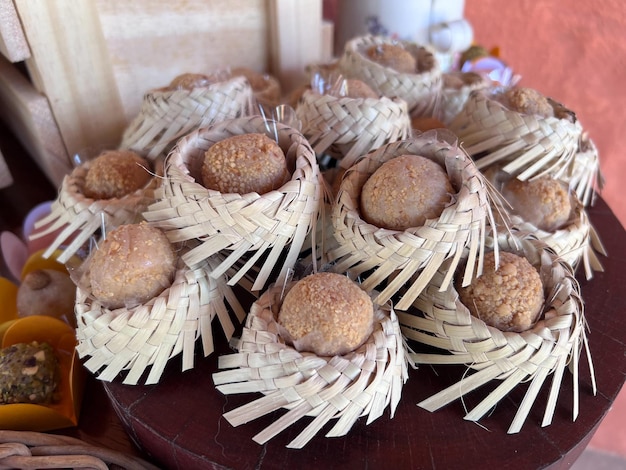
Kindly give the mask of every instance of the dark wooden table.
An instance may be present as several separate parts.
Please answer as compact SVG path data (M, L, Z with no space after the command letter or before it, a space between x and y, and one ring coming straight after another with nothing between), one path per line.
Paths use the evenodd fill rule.
M228 351L225 340L216 334L217 353L205 359L198 356L193 370L182 373L178 359L170 361L160 384L151 386L126 386L118 382L103 384L92 377L88 377L79 426L59 431L98 445L144 457L165 468L376 468L453 469L457 468L566 469L579 457L610 408L626 379L626 271L621 269L626 257L626 231L601 199L589 212L610 256L602 259L605 269L590 281L580 280L590 332L589 339L598 387L598 396L592 396L588 368L581 360L580 381L581 385L580 414L576 422L571 422L572 390L571 375L566 373L552 425L542 428L540 424L547 391L543 390L519 434L507 435L506 431L516 411L526 386L522 385L500 403L479 425L463 420L463 403L458 401L432 414L416 406L418 402L459 379L465 370L461 367L424 367L411 372L395 417L390 420L388 412L369 426L360 419L346 438L325 438L321 432L302 450L288 450L285 446L301 429L300 425L286 431L262 446L253 442L251 437L281 414L281 412L233 429L222 417L222 413L250 401L249 395L223 397L212 385L211 375L216 369L217 355ZM48 185L8 132L0 127L0 145L16 181L15 187L0 190L1 230L17 228L29 207L54 196L56 189ZM465 398L469 408L488 392L481 389Z

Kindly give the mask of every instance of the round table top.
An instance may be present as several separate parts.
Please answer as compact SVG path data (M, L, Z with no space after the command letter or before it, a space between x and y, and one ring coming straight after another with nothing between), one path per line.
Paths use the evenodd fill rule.
M467 372L463 366L421 366L415 370L411 369L394 417L390 417L389 410L368 426L361 417L344 438L326 438L323 429L301 450L285 447L304 427L306 422L298 422L262 446L254 442L252 437L282 415L280 411L234 428L221 415L257 397L249 394L225 396L215 389L211 374L217 372L217 356L231 352L219 329L215 332L216 352L206 358L197 355L194 369L182 372L179 358L172 359L158 385L131 386L115 381L104 386L114 408L132 439L158 464L166 468L248 468L271 469L294 468L472 468L476 467L547 468L565 468L575 461L587 445L624 383L626 375L626 318L624 308L626 301L626 271L620 266L626 251L626 232L603 200L587 211L608 253L608 257L600 257L604 269L588 281L579 276L589 329L588 337L599 392L593 396L588 364L583 355L579 373L580 395L580 411L576 421L572 421L573 392L572 375L565 373L552 425L540 427L549 386L545 384L520 432L516 434L506 434L528 384L522 384L500 402L490 414L477 423L463 420L465 409L471 409L492 389L490 384L435 412L428 412L416 404L457 381Z

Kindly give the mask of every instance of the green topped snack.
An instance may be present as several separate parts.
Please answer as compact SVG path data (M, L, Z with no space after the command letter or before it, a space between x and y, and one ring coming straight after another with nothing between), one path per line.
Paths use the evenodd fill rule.
M35 341L29 343L18 343L7 347L0 350L0 404L30 403L35 404L47 404L53 401L58 380L57 361L53 348L48 343L39 343Z

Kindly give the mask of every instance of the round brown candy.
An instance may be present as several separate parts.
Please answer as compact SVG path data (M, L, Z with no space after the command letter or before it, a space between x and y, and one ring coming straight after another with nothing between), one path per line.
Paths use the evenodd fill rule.
M551 232L563 227L569 221L572 210L571 198L567 187L559 181L549 176L545 176L533 180L521 181L516 178L510 179L503 187L502 194L512 207L512 211L518 215L525 221L544 231Z
M393 230L403 230L424 225L425 221L440 216L454 191L446 172L439 164L425 157L416 155L402 155L389 160L382 165L368 178L363 187L360 198L361 206L361 214L364 220L376 226Z
M278 315L278 322L287 332L295 348L300 351L309 351L321 356L342 355L354 350L364 343L372 332L374 319L374 309L372 300L357 284L344 275L327 272L322 272L307 276L296 283L285 296Z
M367 55L372 61L401 73L417 73L417 60L410 52L400 45L398 44L383 43L381 44L370 46L367 50Z
M132 307L143 303L160 294L163 290L171 285L176 269L177 257L172 246L166 236L161 230L146 223L121 225L110 232L94 253L89 265L89 278L92 295L107 308Z
M152 177L149 171L150 166L146 160L135 152L127 150L108 150L103 152L92 161L85 177L83 193L86 197L99 200L103 199L120 198L136 191L146 186Z
M253 192L264 194L283 185L289 179L289 174L284 153L277 143L264 134L256 133L251 133L232 136L214 144L206 151L201 171L203 186L224 193L233 193L244 194Z
M520 332L529 329L536 321L542 310L544 302L543 286L539 273L526 258L507 252L499 252L499 268L495 269L494 253L490 252L485 255L482 275L474 279L468 287L458 287L459 298L468 309L472 315L482 320L488 325L492 326L502 331Z

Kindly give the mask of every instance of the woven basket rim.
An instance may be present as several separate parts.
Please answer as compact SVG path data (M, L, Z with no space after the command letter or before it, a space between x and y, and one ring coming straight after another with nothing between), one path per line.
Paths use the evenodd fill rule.
M264 263L253 286L253 290L259 290L265 285L282 249L289 246L289 251L279 275L283 280L287 275L287 270L294 265L308 233L316 222L324 195L322 177L314 152L301 132L290 126L256 115L226 120L195 131L179 141L166 160L165 179L157 195L157 202L151 205L143 215L150 222L164 229L171 241L201 240L201 244L184 255L184 261L189 265L227 249L232 254L225 260L220 275L235 264L241 256L252 253L258 258L267 250L272 254ZM238 133L261 132L271 135L275 127L278 133L278 141L286 154L291 171L290 179L279 188L260 195L256 193L241 194L223 193L208 189L195 179L200 168L190 168L195 162L190 161L216 142ZM233 284L253 266L248 263L228 282Z
M88 275L84 274L88 267L88 259L79 269L84 272L77 286L76 308L78 345L77 350L81 359L90 356L83 365L101 380L108 381L116 380L121 372L127 371L128 375L124 379L125 384L135 385L141 381L146 370L151 369L145 380L145 384L158 383L168 360L182 353L182 371L191 369L194 365L195 341L201 337L205 357L213 353L212 326L216 316L227 339L231 338L235 330L231 316L226 309L226 302L240 323L245 319L245 311L226 283L226 277L214 279L210 276L210 270L217 265L214 260L206 260L193 267L188 267L179 258L173 282L154 297L138 305L111 309L104 306L92 296ZM169 336L169 341L161 340L147 344L151 340L163 335L164 327L169 335L175 331L175 339ZM109 344L116 344L116 350L109 350ZM175 302L187 299L177 306ZM216 292L220 298L210 295Z
M219 371L213 374L215 385L224 394L258 391L268 398L283 393L290 397L285 403L275 402L270 409L255 404L263 402L263 398L228 412L223 415L234 427L278 409L292 410L315 402L315 407L308 406L305 415L315 417L321 423L302 432L287 447L300 448L313 438L321 425L332 420L338 421L327 437L346 435L358 417L368 416L367 425L381 416L384 409L390 407L392 417L399 402L402 387L408 378L408 365L404 343L393 307L389 305L375 306L375 328L366 342L355 350L342 356L322 357L310 352L300 352L290 345L281 340L275 316L283 293L298 281L292 281L286 286L274 285L267 289L251 307L236 353L220 357ZM236 368L264 370L263 364L267 363L268 367L296 361L307 362L307 373L302 375L294 386L293 381L287 381L284 386L277 379L292 377L295 371L291 365L276 378L276 383L268 378L263 384L251 378L246 378L238 372ZM296 396L291 390L314 380L318 375L328 382L323 387L312 391L311 395ZM338 387L341 377L332 377L329 371L334 369L338 363L351 366L350 379ZM254 440L262 444L273 436L272 426L256 435ZM251 381L252 388L239 390L240 384ZM371 370L367 365L374 357L377 370ZM294 423L303 415L298 414L285 427ZM344 391L348 393L344 398L337 398ZM247 360L247 356L254 357L253 364Z
M320 94L312 90L306 90L303 95L296 109L296 114L302 123L302 132L311 144L316 154L320 155L337 146L342 147L331 155L338 159L342 168L348 168L361 156L378 147L387 143L408 138L410 134L410 119L406 102L399 98L390 98L383 96L379 98L361 98L339 97L328 94ZM373 110L377 110L375 120L371 119ZM385 116L384 122L377 118L381 115ZM327 111L325 115L322 110Z
M477 166L482 172L493 165L501 165L503 170L523 180L548 174L558 178L567 170L575 157L582 130L579 120L573 122L552 116L544 117L531 114L526 114L510 109L492 96L499 92L492 89L479 89L471 92L464 106L448 126L457 135L471 156L482 155L476 161Z
M344 53L350 52L351 53L359 54L367 64L373 68L400 76L405 76L409 77L418 75L427 76L434 73L435 76L441 76L441 70L437 59L432 48L426 44L420 44L416 42L408 40L401 40L379 35L362 35L354 38L348 41L344 48ZM415 56L416 49L422 48L431 54L435 60L432 67L430 69L414 73L407 73L399 72L392 68L384 66L370 59L363 53L363 49L368 46L382 44L398 44L405 48L410 53Z
M595 379L585 331L584 306L572 268L553 253L544 242L530 235L511 232L499 236L498 241L491 239L491 247L516 252L515 247L521 248L528 258L529 254L535 257L534 265L540 257L546 299L541 318L528 330L520 333L504 332L487 325L480 319L472 316L460 300L453 284L441 291L435 281L414 305L417 310L425 313L400 313L401 329L407 338L437 347L445 354L410 352L414 364L463 364L477 372L461 379L459 383L453 385L422 401L419 406L432 411L495 379L501 379L501 385L465 416L467 420L477 421L513 388L523 381L529 381L533 383L520 406L508 432L517 433L526 419L538 391L549 375L553 376L550 397L545 411L543 425L551 424L564 369L569 365L577 378L579 350L585 348L591 373L592 384L595 392ZM578 412L578 382L574 380L574 420ZM463 344L476 350L460 350ZM438 278L446 274L440 271ZM456 328L457 324L465 327Z
M154 175L144 186L122 197L115 197L107 199L96 199L85 196L83 190L87 173L91 167L93 160L89 160L74 168L69 174L64 177L56 199L52 202L50 214L34 223L35 230L31 235L31 239L36 239L52 233L62 227L67 227L58 234L42 255L47 259L57 250L62 250L57 259L63 263L67 262L79 249L83 242L101 228L111 228L116 225L131 221L125 217L118 218L115 211L128 209L136 217L141 213L142 207L147 207L154 198L154 192L160 183L159 175ZM76 231L82 235L78 237L70 245L64 248L62 246ZM84 240L80 244L76 240ZM97 209L94 213L90 209Z
M332 218L336 231L344 227L355 237L365 241L361 250L352 250L344 255L346 248L342 246L337 251L338 255L331 253L331 258L338 260L338 271L352 270L360 264L371 266L374 253L363 251L367 246L375 252L396 244L406 247L412 245L416 248L411 255L412 260L416 252L428 256L417 265L413 263L406 266L407 261L391 261L391 256L378 264L378 268L385 264L387 269L410 271L412 275L404 277L406 281L416 273L433 271L446 258L456 253L455 262L459 263L462 250L457 243L443 242L448 248L442 252L429 248L430 236L433 230L449 231L456 215L466 211L465 198L476 192L484 213L480 224L474 228L463 242L463 247L473 239L473 253L469 256L482 258L484 234L475 233L484 230L485 224L495 226L490 204L491 190L484 182L484 178L461 148L437 137L442 131L429 131L406 140L388 144L367 154L356 162L345 174L333 207ZM360 189L366 178L386 161L406 153L418 154L435 161L445 168L457 193L452 196L450 204L445 207L439 217L427 221L423 226L400 231L379 228L365 221L358 212ZM404 310L426 285L429 279L422 278L414 282L414 291L401 299L396 305L397 309ZM391 299L402 285L398 284L395 288L383 290L377 301L383 303ZM363 282L367 289L373 289L381 280L374 275ZM344 218L350 218L350 223L343 222ZM469 189L470 180L474 182Z
M411 115L420 116L429 115L437 104L442 84L442 73L439 62L430 47L410 41L398 41L387 37L371 35L364 35L352 39L345 44L344 50L339 60L339 70L348 78L358 78L364 81L378 93L389 96L398 96L406 101ZM416 51L422 48L433 55L433 65L429 70L413 73L402 73L373 61L363 54L362 50L365 46L395 42L403 44L417 59Z

